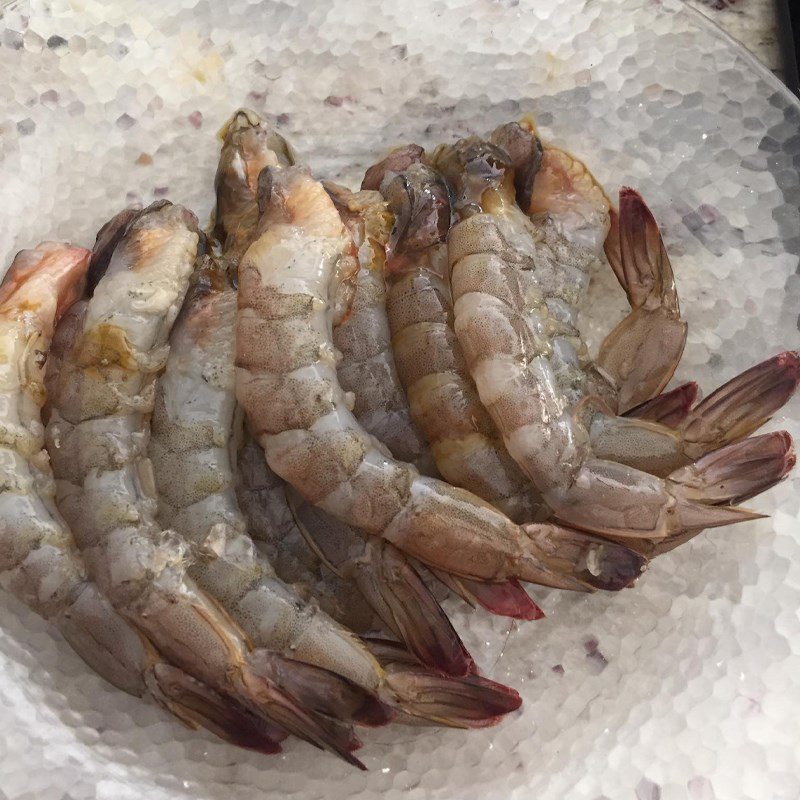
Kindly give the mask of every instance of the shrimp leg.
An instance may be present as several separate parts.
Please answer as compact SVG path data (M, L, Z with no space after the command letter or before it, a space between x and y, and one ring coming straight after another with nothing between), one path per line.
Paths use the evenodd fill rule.
M594 565L613 561L638 573L644 563L624 550L610 550L598 542L587 543L579 555L591 559L592 568L563 570L564 563L553 559L547 546L561 531L557 526L534 525L516 526L496 509L470 493L421 475L410 465L394 460L382 444L367 434L351 414L336 375L331 336L339 293L353 277L357 268L352 243L329 196L305 169L291 168L278 171L267 169L260 180L264 194L260 199L264 211L257 236L240 263L237 324L237 396L272 469L310 501L347 524L383 538L424 563L464 577L499 583L512 577L582 591L604 582Z
M156 499L151 464L146 455L155 376L166 361L168 335L184 296L195 260L199 238L195 217L181 207L159 201L143 211L126 226L91 297L72 307L51 402L52 406L46 436L55 475L58 507L72 528L91 574L119 612L149 637L170 662L217 691L231 696L256 715L360 765L350 752L358 744L349 728L305 709L271 677L269 668L252 652L246 636L215 601L201 591L187 574L188 549L169 531L164 532L155 521Z
M594 455L590 433L569 402L576 389L566 391L555 375L561 365L579 364L558 320L559 303L549 303L543 293L538 300L530 291L541 268L546 281L549 262L540 251L547 240L516 206L513 172L508 155L501 148L474 137L440 149L432 159L458 190L460 221L451 229L448 245L455 310L455 328L482 401L502 433L508 451L524 469L559 518L575 526L600 533L660 539L682 530L697 530L758 517L745 509L712 506L713 497L687 490L680 475L671 473L667 480ZM759 486L771 486L772 480L764 477Z

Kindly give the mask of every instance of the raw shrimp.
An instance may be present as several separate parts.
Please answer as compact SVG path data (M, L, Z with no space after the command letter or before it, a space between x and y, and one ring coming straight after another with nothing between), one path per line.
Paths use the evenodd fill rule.
M385 668L388 680L405 701L399 708L398 721L413 724L430 724L431 719L458 728L478 728L496 724L502 716L520 707L520 700L515 691L495 682L478 676L475 666L466 653L469 671L463 675L448 675L424 665L413 653L413 648L406 649L398 643L369 637L362 640ZM380 540L372 539L366 546L357 534L307 502L290 488L292 513L296 516L307 537L313 530L313 556L319 566L325 561L328 566L315 585L315 592L327 590L340 597L354 579L360 585L382 578L392 584L399 584L401 591L409 579L407 562L397 562L398 551ZM266 464L260 447L251 440L246 447L249 477L247 492L264 483L265 478L255 478L259 474L270 474L273 480L282 484ZM366 569L360 564L362 551L370 558L374 546L390 548L388 559L382 555L375 568ZM389 613L398 627L402 627L407 610L399 604L390 604ZM337 603L331 612L338 621L344 622L349 611ZM381 590L377 604L385 603L385 590ZM441 613L437 606L430 613Z
M333 329L333 344L342 355L336 371L343 390L353 396L353 414L366 431L384 443L397 459L414 464L423 474L436 476L436 468L425 440L412 421L408 402L396 370L386 309L386 293L383 276L385 252L393 220L380 193L367 190L355 193L334 184L324 183L352 236L358 251L359 268L354 281L355 295L346 319Z
M44 370L55 323L79 294L91 253L81 248L49 242L18 254L0 286L0 384L3 398L2 487L0 491L0 582L33 610L56 624L75 651L96 671L114 685L136 696L150 695L190 726L202 725L235 744L274 753L280 736L231 701L164 661L147 639L122 618L86 575L85 567L68 528L55 506L53 477L45 449L40 410L45 399Z
M405 655L385 673L385 679L396 699L395 703L400 721L425 724L436 723L458 728L482 727L499 721L500 716L518 708L521 702L515 691L493 681L475 680L474 665L467 652L447 654L451 671L456 672L454 666L461 662L466 673L460 675L450 674L426 666L413 654L419 623L415 605L403 609L399 601L410 591L407 584L417 593L409 601L431 614L431 624L438 625L434 615L442 613L440 608L425 605L422 592L414 588L413 581L419 578L407 576L408 564L397 559L401 554L385 542L387 549L374 564L361 557L362 553L374 554L359 535L298 497L293 497L293 509L287 503L283 483L266 465L261 447L249 438L241 451L239 461L241 486L237 494L254 498L270 496L270 504L241 502L253 514L249 518L251 529L262 531L272 545L274 529L263 521L285 518L285 514L295 515L304 527L302 534L295 524L292 531L282 524L286 533L276 546L283 552L297 540L313 532L313 551L301 541L304 558L312 557L314 564L305 563L304 573L313 575L313 594L331 596L337 599L329 605L331 616L344 625L350 620L353 611L344 601L352 592L354 579L361 587L379 580L387 581L387 587L377 587L376 608L386 611L391 620L389 628L401 633L410 613L414 636L405 635L407 651L397 643L392 646ZM320 572L321 559L332 559L327 568ZM398 600L392 603L392 595L396 590Z
M443 180L430 168L417 163L383 183L383 190L396 219L385 270L387 289L386 306L391 327L393 351L414 420L428 438L440 472L449 483L468 490L493 504L516 522L543 519L541 504L528 478L506 452L499 433L480 402L453 330L446 239L451 214L448 192Z
M420 147L410 146L392 153L385 161L367 171L371 181L379 182L396 219L387 262L387 308L392 329L395 356L416 420L430 440L441 472L449 482L466 488L505 511L515 521L544 518L548 515L529 480L507 453L497 429L480 402L454 331L445 240L451 216L447 187L434 171L418 162L425 154ZM512 583L488 585L465 581L439 572L438 577L469 603L481 605L497 613L534 619L543 615L519 586ZM409 166L399 174L392 173L404 154ZM530 170L526 181L531 182L536 169Z
M352 557L351 570L368 601L422 661L450 674L464 674L471 668L472 662L447 617L404 556L389 545L367 547L361 535L340 526L339 535L347 540ZM224 129L223 151L217 177L217 237L224 242L225 256L232 247L235 255L255 234L258 177L252 173L251 166L268 163L284 167L286 159L280 155L289 152L287 144L269 133L254 112L238 111ZM388 348L372 348L373 360L358 361L357 356L363 353L360 342L380 342L382 305L363 301L367 291L372 298L381 284L379 263L376 270L369 268L382 250L379 240L388 236L388 225L382 220L387 216L379 194L372 198L377 202L356 203L352 210L344 208L351 198L343 190L331 188L341 198L341 209L359 235L364 264L361 274L364 279L355 302L354 324L341 332L340 342L345 353L341 366L347 372L347 356L351 356L352 374L370 370L370 362L379 368L384 366L382 377L390 377L395 373ZM394 445L424 461L425 447L408 419L405 398L398 386L398 391L390 390L381 406L371 418L376 423L394 407L393 424L383 427ZM228 307L218 295L210 294L208 300L217 310L216 336L221 342L233 340L233 317L227 314ZM288 538L289 531L274 555L279 559L296 552ZM372 675L361 674L359 683L373 689L382 679L379 671ZM329 647L319 648L323 633L319 629L309 640L323 655L338 651ZM218 347L219 357L230 357L229 368L232 381L233 353L224 344ZM358 398L362 399L375 380L360 381ZM229 394L224 405L227 410L233 401L233 385L224 387ZM222 430L229 429L231 413L220 420ZM341 638L342 632L332 625L328 636ZM347 661L358 661L359 653L350 653ZM323 527L314 532L321 543ZM278 149L272 156L267 151L273 147ZM367 652L360 648L361 662ZM275 501L286 506L282 496ZM377 390L370 399L379 398ZM350 640L349 649L357 648Z
M631 276L632 283L626 288L624 271L612 260L612 267L628 294L633 310L607 337L595 362L590 359L577 332L569 329L575 324L578 308L585 303L591 271L600 268L604 246L619 241L619 217L606 194L584 163L559 148L540 145L532 119L526 117L521 124L509 123L495 130L489 138L507 153L514 168L516 194L519 205L531 218L542 242L542 257L536 280L554 314L565 326L570 349L575 350L579 366L587 374L583 380L615 411L625 410L658 394L671 378L683 351L688 326L681 318L674 280L668 260L650 273Z
M216 598L256 645L296 660L332 671L373 693L381 686L382 670L351 632L337 624L312 603L305 603L277 578L268 560L256 552L235 497L231 460L234 407L234 322L237 293L228 281L226 269L210 260L198 270L170 338L170 353L165 370L157 384L149 450L159 499L159 522L196 546L197 558L187 572L201 588ZM375 711L363 696L361 702L373 716Z
M107 272L97 284L91 298L72 307L64 322L63 351L54 384L47 440L57 484L57 504L72 528L91 574L117 609L143 632L169 660L205 684L230 695L254 713L322 747L333 750L352 763L360 764L349 751L359 745L350 728L305 708L276 682L284 677L269 652L250 650L247 638L216 602L202 592L187 575L188 549L172 531L162 531L155 521L156 498L151 465L146 454L155 377L167 357L167 338L187 288L200 240L194 215L165 201L153 204L127 223L108 262Z
M581 397L583 348L562 299L543 290L556 281L551 275L555 259L546 237L516 206L513 170L505 150L475 137L438 149L432 161L456 187L460 220L451 230L448 241L456 330L482 402L502 433L507 449L532 480L556 515L569 524L602 533L660 539L674 534L758 517L745 509L712 506L714 493L706 473L689 475L673 471L666 480L617 462L598 458L593 451L593 439L573 403ZM752 477L758 487L770 486L778 476ZM730 449L726 456L736 459L737 451Z
M357 268L353 245L329 196L307 171L296 167L278 171L268 169L261 175L263 213L257 237L240 263L237 326L237 395L266 454L270 467L309 500L341 521L386 540L426 564L463 577L498 583L513 577L563 588L588 589L594 586L627 585L640 571L644 562L624 549L609 550L598 540L585 539L557 526L537 525L517 526L493 507L468 492L422 476L412 466L392 459L386 448L357 425L337 378L330 329L342 312L343 285L352 280Z
M583 163L561 150L545 146L541 159L533 132L512 122L496 130L492 139L512 148L512 164L528 164L524 174L530 175L530 164L540 162L532 188L516 195L527 210L541 242L536 248L541 261L535 275L558 321L573 325L589 278L588 270L604 250L631 303L632 311L606 336L597 359L592 362L575 329L571 337L584 374L562 388L573 405L589 394L600 397L608 409L587 408L586 416L595 455L663 476L707 453L751 434L792 396L800 379L800 358L789 351L759 364L729 382L693 408L697 384L686 384L655 403L654 399L672 376L683 351L687 326L681 318L673 273L657 224L640 195L631 189L621 189L618 213ZM555 351L562 349L557 337Z
M466 489L493 504L517 522L545 519L546 513L528 479L506 452L496 427L480 403L452 327L452 310L445 240L451 218L447 187L435 172L418 162L425 153L412 144L369 169L364 181L382 178L381 187L396 217L386 265L387 311L392 329L395 357L415 420L429 439L441 473L451 483ZM481 583L435 571L440 580L472 606L480 605L493 613L524 619L540 619L544 614L515 580L492 584ZM392 169L403 164L399 154L405 153L406 170L395 174Z

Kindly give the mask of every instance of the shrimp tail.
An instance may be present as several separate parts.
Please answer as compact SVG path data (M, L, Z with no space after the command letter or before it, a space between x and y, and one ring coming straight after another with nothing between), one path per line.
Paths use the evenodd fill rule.
M402 695L400 706L407 713L449 727L468 729L490 727L500 722L503 716L518 709L522 702L518 693L512 688L476 675L470 675L458 678L443 676L420 667L397 670L387 669L387 682Z
M361 745L350 726L306 708L304 704L305 698L296 699L276 684L272 678L270 664L264 664L265 670L260 669L259 661L255 660L243 669L241 675L246 692L254 701L255 707L288 732L322 749L335 753L347 762L361 769L366 769L362 763L351 753Z
M148 686L154 698L189 727L194 728L203 727L222 739L237 746L267 754L281 753L280 743L287 735L282 729L245 709L231 697L223 696L205 684L172 665L162 662L155 665L146 676Z
M461 676L471 673L475 667L473 660L438 602L410 562L395 547L383 542L368 542L369 564L360 561L354 576L357 585L368 601L386 623L423 664L448 675Z
M715 506L699 501L695 501L678 495L676 507L676 515L680 522L669 528L670 534L679 530L700 532L706 528L727 526L733 524L765 518L767 515L739 507L721 506ZM703 496L709 497L711 492L703 492Z
M517 580L511 579L497 583L483 582L455 576L441 571L435 571L438 579L474 608L478 605L493 614L529 621L545 618L545 613L531 598Z
M471 594L479 605L494 614L522 620L532 621L544 618L545 614L516 579L511 579L498 583L485 583L468 579L460 579L461 584L465 591Z
M462 675L469 673L474 666L472 659L446 615L418 573L402 553L389 543L371 537L367 540L348 527L303 500L296 491L290 489L287 493L289 507L299 530L309 546L332 572L354 582L365 599L379 617L421 662L447 674ZM347 563L340 561L339 555L344 550L347 554ZM357 558L351 555L361 549Z
M60 620L59 629L75 652L96 672L114 686L135 696L143 696L146 691L146 675L149 662L154 662L154 650L148 640L119 616L107 599L95 585L86 583L70 607L69 613Z
M712 451L744 438L763 424L794 394L800 381L800 354L787 351L756 365L722 386L694 407L679 424L669 427L642 418L596 415L591 422L592 449L597 457L620 462L656 475L665 476Z
M692 381L681 385L674 389L663 393L632 408L625 412L624 416L643 420L659 424L671 428L677 428L689 416L690 412L698 397L699 387L696 382Z
M415 663L398 644L382 639L370 638L364 641L386 670L388 687L395 693L398 707L408 715L437 724L462 729L491 727L496 724L507 714L518 709L523 701L514 689L474 674L461 677L444 676Z
M794 467L796 460L792 437L785 430L745 439L709 453L697 461L670 474L670 480L681 485L685 494L696 496L706 503L723 504L741 503L767 490L782 480Z
M679 428L685 441L706 451L710 446L719 447L747 436L762 425L793 396L800 382L800 354L796 351L786 351L760 363L729 381L702 400L687 416Z
M675 471L668 478L684 517L684 528L689 531L726 523L724 515L731 515L729 520L734 521L762 518L767 515L728 505L744 501L764 491L783 479L793 467L796 460L791 436L785 430L737 442L714 451L691 464ZM701 524L704 517L711 519L711 525L707 521Z
M372 727L382 726L392 721L397 714L394 710L382 702L374 695L346 678L324 669L284 657L277 653L259 649L257 658L260 666L283 691L301 701L304 708L334 719L345 720Z
M688 493L697 493L707 500L722 504L742 502L774 485L784 478L795 465L796 458L791 437L788 433L781 431L747 439L713 452L696 462L673 473L672 479L680 483ZM625 539L626 544L650 558L666 553L694 538L701 530L696 528L691 530L678 530L660 540L644 539Z
M627 187L619 191L619 213L611 212L611 228L605 243L606 256L628 297L632 311L608 335L601 346L597 364L616 385L619 393L619 411L623 412L659 394L671 378L683 352L687 333L687 323L681 319L678 298L671 265L656 221L639 193Z
M608 591L618 591L632 585L647 567L647 560L639 553L624 545L611 542L584 532L564 527L545 524L530 524L523 527L528 536L534 540L541 551L548 554L551 565L580 581L589 589L598 589Z
M705 495L700 479L693 486L685 487L678 482L648 474L616 461L591 458L585 461L576 479L566 493L553 493L549 500L553 506L557 516L563 523L597 534L614 538L646 538L658 541L682 532L694 531L762 518L764 515L739 507L713 506L713 494Z

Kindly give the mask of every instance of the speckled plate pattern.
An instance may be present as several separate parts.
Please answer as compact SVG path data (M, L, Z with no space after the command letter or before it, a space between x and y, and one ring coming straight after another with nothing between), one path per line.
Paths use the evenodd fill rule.
M0 255L6 265L15 251L49 237L91 244L97 226L126 203L168 196L207 217L218 145L213 136L234 107L246 103L278 126L319 174L354 183L365 166L392 143L414 140L429 146L533 111L546 138L583 156L610 193L623 183L642 190L663 226L691 333L676 380L697 379L706 391L767 355L799 346L800 278L800 109L786 90L743 49L677 0L331 0L267 2L39 0L0 6ZM366 733L362 758L371 771L361 774L297 741L272 759L234 750L208 735L185 730L154 707L112 690L92 674L48 627L7 594L0 594L0 797L12 800L156 800L246 798L437 800L617 800L795 799L800 796L800 479L797 475L751 504L772 518L707 534L657 561L634 589L615 596L576 596L533 589L548 617L520 628L453 604L454 619L485 672L520 689L525 707L495 729L469 733L397 727ZM596 275L585 325L594 344L624 311L624 298L608 274ZM800 405L795 401L769 426L800 434Z

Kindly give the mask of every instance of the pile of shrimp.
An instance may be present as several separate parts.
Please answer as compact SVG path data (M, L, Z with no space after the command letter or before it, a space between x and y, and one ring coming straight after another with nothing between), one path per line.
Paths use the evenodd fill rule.
M788 432L755 433L794 393L800 379L799 353L786 351L752 367L700 400L695 382L667 389L687 339L673 271L658 225L638 191L622 187L616 206L579 158L541 141L530 118L426 151L413 143L397 147L368 170L358 191L317 178L280 134L249 109L239 109L223 127L212 220L204 232L192 211L165 200L122 210L99 230L93 250L51 241L17 254L0 287L3 482L0 498L0 576L4 587L58 627L74 650L100 675L127 693L149 697L188 726L201 727L238 746L276 754L286 736L298 737L361 768L359 730L392 722L468 729L493 725L522 705L518 692L482 675L439 602L449 593L484 611L531 623L545 615L528 590L537 585L573 592L615 592L634 586L650 561L708 529L763 516L740 505L784 479L796 461ZM579 330L591 274L611 268L631 310L592 355Z

